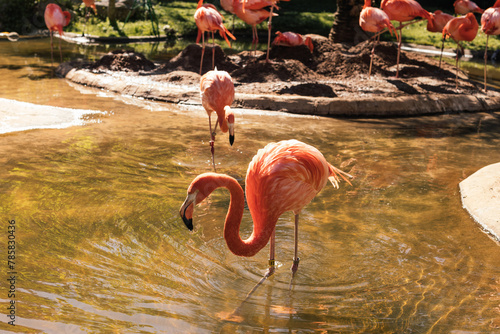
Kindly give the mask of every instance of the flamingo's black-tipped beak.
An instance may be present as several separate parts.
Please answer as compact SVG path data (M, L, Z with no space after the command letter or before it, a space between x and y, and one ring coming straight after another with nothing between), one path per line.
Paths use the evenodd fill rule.
M191 231L193 231L193 223L192 218L189 219L182 215L180 216L182 217L184 224L185 222L186 227Z
M234 142L235 132L234 119L234 115L232 114L231 113L228 117L228 123L229 141L231 146L232 146Z
M181 217L183 221L187 228L191 231L193 230L193 219L192 221L193 210L196 194L188 194L187 198L186 199L182 205L179 211Z

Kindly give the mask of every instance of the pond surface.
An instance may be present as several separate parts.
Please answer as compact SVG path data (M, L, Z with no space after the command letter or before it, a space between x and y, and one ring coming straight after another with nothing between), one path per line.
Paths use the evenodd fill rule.
M289 287L293 250L293 215L287 212L279 220L276 233L278 269L241 308L239 321L224 321L224 316L237 309L267 268L268 246L253 258L241 258L229 253L221 233L229 201L228 191L218 190L194 211L195 232L189 232L177 214L191 180L200 173L211 171L207 115L203 109L134 99L80 86L52 77L48 41L0 42L0 97L39 104L100 111L87 125L58 129L43 129L0 134L0 198L2 281L9 279L7 266L8 222L14 219L16 244L15 327L7 324L10 298L5 283L0 290L2 309L1 331L29 333L258 333L262 332L425 333L500 333L500 247L482 231L461 206L458 183L483 166L500 161L500 113L444 115L419 118L373 119L341 119L298 116L275 112L236 110L236 145L230 147L226 135L219 134L216 143L217 171L234 176L243 184L247 166L254 154L269 142L294 138L317 147L333 165L338 167L351 159L354 167L344 167L354 175L353 187L343 183L338 191L329 185L302 211L299 235L300 266L290 291ZM244 212L241 235L247 237L253 228L249 211ZM76 56L75 46L64 44L64 58Z

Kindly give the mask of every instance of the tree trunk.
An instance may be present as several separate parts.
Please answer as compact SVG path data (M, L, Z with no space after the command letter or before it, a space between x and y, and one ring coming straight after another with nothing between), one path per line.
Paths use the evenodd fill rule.
M116 18L116 13L115 4L115 0L109 0L108 7L108 16L111 26L115 27L116 25L117 27Z
M364 4L364 0L337 0L337 11L335 14L335 19L329 37L336 43L342 43L357 44L369 38L369 36L359 27L359 16Z

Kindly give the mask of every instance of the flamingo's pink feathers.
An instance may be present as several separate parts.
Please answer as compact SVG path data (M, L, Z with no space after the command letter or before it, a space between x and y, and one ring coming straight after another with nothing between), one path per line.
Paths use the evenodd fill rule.
M427 19L431 19L431 14L422 8L418 2L414 0L382 0L381 5L381 9L388 14L390 20L393 20L401 22L411 21L417 17L421 17Z
M228 127L226 115L227 108L226 107L231 105L234 99L235 94L233 81L229 74L225 71L218 71L216 67L213 71L210 71L203 75L200 81L200 89L202 104L207 113L216 112L218 117L218 121L222 132L228 132ZM234 113L232 119L234 124Z
M59 6L55 4L47 4L44 14L44 18L47 28L51 31L58 31L59 35L63 35L63 31L62 28L67 25L68 25L71 17L70 13L66 11L63 12Z

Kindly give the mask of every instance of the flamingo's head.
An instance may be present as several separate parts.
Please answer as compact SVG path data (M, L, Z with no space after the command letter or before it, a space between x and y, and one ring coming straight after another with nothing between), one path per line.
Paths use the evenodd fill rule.
M71 15L70 12L66 11L61 12L63 13L64 19L63 25L64 27L68 25L69 24L71 19Z
M193 223L192 216L193 218L194 205L200 203L207 197L217 188L221 186L217 181L217 174L213 173L205 173L196 177L192 182L187 191L187 196L179 211L181 217L187 228L191 231L193 230Z
M225 109L226 116L229 134L229 141L231 146L233 145L234 141L234 126L235 118L234 114L231 110L229 106L227 106L223 109Z
M309 49L311 53L313 52L314 48L311 37L307 36L304 42L304 43Z

